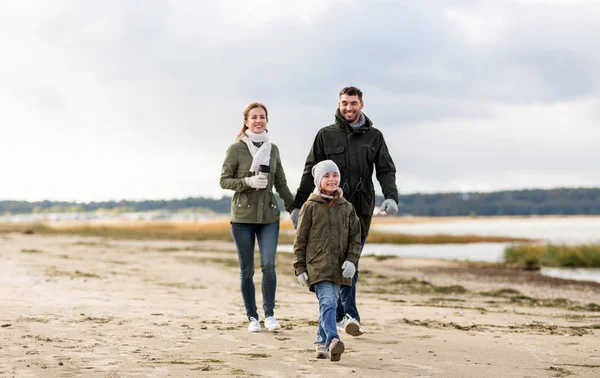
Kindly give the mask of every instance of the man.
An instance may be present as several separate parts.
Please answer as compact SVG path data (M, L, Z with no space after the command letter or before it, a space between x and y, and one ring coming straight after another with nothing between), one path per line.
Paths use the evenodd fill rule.
M339 94L338 108L335 115L335 123L319 130L306 160L305 167L299 188L297 192L291 217L294 228L297 226L300 209L315 187L311 172L313 166L321 161L329 159L334 161L340 170L342 180L341 186L345 198L352 203L361 222L361 240L363 248L368 235L375 204L375 192L372 178L374 167L385 198L379 210L385 214L393 215L397 212L398 194L396 183L396 169L381 132L373 127L371 120L362 113L363 103L361 90L355 87L345 87ZM352 280L352 286L342 286L336 316L338 327L354 337L363 333L360 323L360 318L356 305L356 284L358 276L358 270Z

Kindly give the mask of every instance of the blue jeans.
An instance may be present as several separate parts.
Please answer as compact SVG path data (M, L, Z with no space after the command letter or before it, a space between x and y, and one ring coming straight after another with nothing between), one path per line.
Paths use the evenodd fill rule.
M328 350L330 342L335 338L339 338L336 325L335 313L340 294L340 285L329 281L322 281L314 285L316 295L319 302L319 309L320 313L318 325L317 339L314 343L323 343Z
M252 317L259 319L256 303L255 294L255 288L253 279L254 273L254 256L255 240L258 240L260 263L262 274L262 283L263 309L266 318L274 315L276 285L277 283L275 267L275 257L278 241L280 221L268 224L257 224L231 223L231 230L234 242L236 246L240 265L241 290L248 319Z
M352 280L352 286L342 286L340 292L340 297L337 304L336 315L336 321L338 322L342 320L346 314L347 314L354 318L360 323L360 317L356 305L356 285L358 278L359 272L357 263L356 268L356 272ZM361 240L361 253L367 238L362 237Z

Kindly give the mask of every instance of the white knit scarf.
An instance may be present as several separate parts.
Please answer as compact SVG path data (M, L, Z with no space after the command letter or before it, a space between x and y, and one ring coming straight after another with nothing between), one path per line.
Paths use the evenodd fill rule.
M245 131L246 137L242 136L241 139L246 143L251 154L253 159L250 169L251 172L258 172L259 165L270 165L271 148L271 144L269 140L268 132L264 132L259 134L254 133L248 129ZM254 143L263 143L260 147L255 146Z

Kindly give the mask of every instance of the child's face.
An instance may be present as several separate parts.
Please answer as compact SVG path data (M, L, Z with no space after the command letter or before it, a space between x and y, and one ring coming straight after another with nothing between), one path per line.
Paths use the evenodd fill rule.
M340 180L339 176L337 172L327 172L323 177L321 181L321 191L329 195L335 193L339 187Z

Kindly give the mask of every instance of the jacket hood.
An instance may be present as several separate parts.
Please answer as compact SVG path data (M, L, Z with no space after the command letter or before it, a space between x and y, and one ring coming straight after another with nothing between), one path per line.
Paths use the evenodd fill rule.
M346 132L352 133L353 132L359 133L363 133L372 127L373 123L363 112L365 119L365 124L356 130L355 131L348 122L341 114L339 107L335 113L335 124L341 129Z

